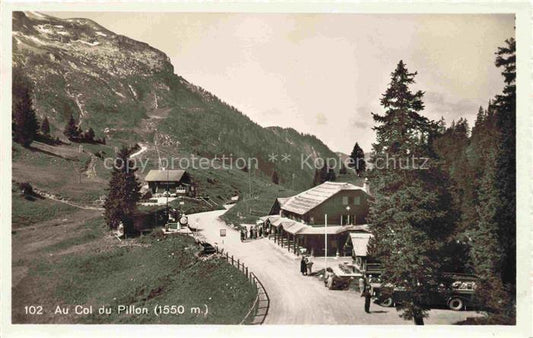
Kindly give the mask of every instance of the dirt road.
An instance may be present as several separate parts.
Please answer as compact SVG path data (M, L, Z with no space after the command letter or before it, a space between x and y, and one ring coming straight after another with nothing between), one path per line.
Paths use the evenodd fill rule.
M130 158L133 158L140 155L145 152L148 148L147 146L141 143L139 143L139 145L141 148L136 152L130 155Z
M218 217L223 214L224 210L208 212L191 215L189 219L194 224L198 222L201 235L205 237L211 244L216 244L241 260L253 271L262 282L271 299L270 308L265 324L398 324L411 325L412 322L401 319L394 308L384 308L372 303L370 315L364 312L364 300L355 291L335 290L328 290L321 281L314 277L302 276L299 271L299 258L281 248L272 241L266 238L241 242L238 232L228 227ZM452 324L477 315L475 312L456 312L449 310L432 310L425 324ZM226 237L220 237L220 229L226 229Z

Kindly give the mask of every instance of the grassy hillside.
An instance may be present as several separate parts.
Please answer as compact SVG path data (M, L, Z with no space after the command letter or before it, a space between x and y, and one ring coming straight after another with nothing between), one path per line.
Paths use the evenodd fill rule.
M236 226L243 224L247 224L254 223L261 216L268 215L271 208L274 202L277 197L285 197L297 194L295 191L276 185L271 184L256 188L256 190L252 197L246 196L233 207L220 217L227 223Z
M104 195L110 175L109 171L104 168L102 160L94 158L92 152L86 148L80 153L77 145L47 146L45 147L35 142L30 149L23 148L17 144L13 144L12 149L13 160L12 165L13 180L19 182L28 182L40 189L68 199L90 204ZM107 152L112 153L108 146L99 147Z
M57 218L69 215L77 210L77 208L64 204L45 199L37 199L30 201L21 196L19 189L15 185L12 189L12 229L14 230Z
M180 324L236 324L240 322L255 299L256 292L241 272L219 258L202 259L195 256L199 249L190 237L161 238L157 236L146 236L138 239L121 242L107 234L103 220L98 212L83 210L61 210L50 220L27 222L35 228L13 233L13 286L12 291L14 323L157 323ZM131 315L119 314L115 311L109 316L95 315L77 315L73 313L75 305L92 306L96 310L100 306L109 306L116 310L118 305L146 306L151 310L156 305L183 305L187 312L178 316ZM29 304L44 305L44 314L39 316L26 315L23 307ZM71 309L67 315L54 315L55 305ZM207 315L191 313L190 308L199 306L204 312L206 304L209 311ZM37 202L17 201L25 211Z

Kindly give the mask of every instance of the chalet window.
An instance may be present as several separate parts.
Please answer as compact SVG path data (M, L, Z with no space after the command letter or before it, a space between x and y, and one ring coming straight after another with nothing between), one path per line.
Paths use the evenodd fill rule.
M348 205L349 201L348 203L348 196L343 196L342 199L342 204L344 205Z
M356 205L360 205L361 201L361 200L360 196L356 196L355 198L354 196L353 204Z

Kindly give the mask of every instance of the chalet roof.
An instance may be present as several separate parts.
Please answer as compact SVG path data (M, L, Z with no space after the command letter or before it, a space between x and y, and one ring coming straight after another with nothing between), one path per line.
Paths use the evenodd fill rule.
M348 190L360 190L366 193L366 191L362 188L349 183L341 182L331 182L327 181L317 186L289 198L282 203L278 197L282 209L299 215L303 215L316 207L334 195L341 191Z
M272 219L270 221L273 226L278 227L282 224L282 221L291 221L293 220L283 218L278 216L278 218Z
M182 178L185 173L185 170L150 170L148 174L146 175L145 180L145 181L150 182L158 181L169 182L179 182Z
M288 200L290 200L291 197L278 197L277 200L281 208Z
M350 238L352 243L353 249L353 251L356 257L357 256L366 257L368 249L367 249L369 241L372 236L372 234L368 233L357 232L354 232L350 233Z
M315 235L323 235L326 230L324 226L310 225L288 218L277 215L267 215L259 218L264 221L269 220L272 225L277 228L282 227L287 232L292 234ZM355 231L368 235L370 235L368 225L364 224L365 225L358 225L342 226L336 225L327 227L327 234L331 235Z
M343 226L346 228L351 231L365 232L370 233L370 229L368 224L362 224L360 225L353 225Z
M272 222L273 221L276 219L280 218L282 216L276 215L267 215L259 217L260 220L264 221L268 220Z
M326 231L325 231L327 228L327 234L329 235L333 235L341 233L349 230L344 228L347 228L343 226L329 226L325 229L324 227L319 227L307 226L306 228L302 229L301 230L298 234L309 235L324 235Z
M344 226L337 225L333 226L327 226L327 234L329 235L336 234L340 234L345 232L358 231L367 231L361 226ZM325 226L312 226L306 225L306 227L301 229L297 234L311 235L315 234L320 235L325 233Z
M309 226L300 222L294 221L291 222L282 222L282 226L284 230L292 234L294 234L298 233L305 228Z

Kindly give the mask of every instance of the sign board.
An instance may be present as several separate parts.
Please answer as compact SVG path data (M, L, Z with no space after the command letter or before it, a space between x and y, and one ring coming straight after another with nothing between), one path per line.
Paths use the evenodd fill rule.
M220 237L225 237L226 235L226 229L220 229Z
M180 230L180 224L176 222L177 223L168 223L168 228L172 230Z

